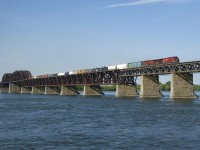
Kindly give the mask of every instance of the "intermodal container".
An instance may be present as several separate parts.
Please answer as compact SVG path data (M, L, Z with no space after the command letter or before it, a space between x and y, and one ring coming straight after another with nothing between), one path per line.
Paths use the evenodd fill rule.
M89 73L93 70L91 69L80 69L82 70L77 70L77 74L82 74Z
M77 74L77 70L73 70L75 71L71 71L70 70L69 75Z
M112 70L117 69L117 65L112 65L114 66L108 66L108 70Z
M45 75L39 75L35 77L37 78L48 78L48 74L43 74Z
M131 68L142 67L143 63L142 61L138 62L134 62L128 63L127 67L128 65L128 68Z
M108 69L108 67L104 67L106 66L102 67L97 71L107 71Z
M92 71L92 69L86 69L86 73L91 73Z
M117 69L127 69L128 68L127 64L119 64L118 66L117 64Z
M103 67L99 68L94 68L93 67L92 72L104 71L107 71L108 69L108 67Z
M49 74L48 77L57 77L59 75L57 74Z
M66 74L64 73L58 73L58 76L62 76Z

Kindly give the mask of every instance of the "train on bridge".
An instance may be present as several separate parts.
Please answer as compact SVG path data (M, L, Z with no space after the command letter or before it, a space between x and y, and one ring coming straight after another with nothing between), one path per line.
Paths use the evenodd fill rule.
M101 67L99 68L87 69L83 69L71 71L63 73L47 74L35 76L32 78L43 78L54 77L68 75L82 74L89 73L100 72L110 70L123 69L127 69L139 67L145 67L153 65L171 64L179 63L179 58L176 56L172 57L170 57L158 59L148 60L136 62L132 62L123 64L114 65Z
M179 58L175 56L159 59L147 60L138 62L134 62L116 65L97 68L76 70L63 73L48 74L33 76L29 71L25 70L18 70L12 73L7 73L3 75L2 80L0 84L0 92L5 93L20 93L43 94L50 94L71 95L75 95L80 94L76 87L77 86L84 86L84 90L83 95L103 95L101 88L102 85L116 85L116 96L135 96L140 95L140 97L162 97L159 87L159 75L171 74L171 85L170 98L197 98L193 90L193 73L200 72L200 61L183 62L179 62ZM139 93L137 92L136 87L137 83L136 80L138 76L140 76L141 84L141 92Z

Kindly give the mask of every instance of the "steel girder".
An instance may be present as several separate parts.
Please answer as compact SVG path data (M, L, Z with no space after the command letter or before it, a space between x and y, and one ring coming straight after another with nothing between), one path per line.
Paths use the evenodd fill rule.
M120 75L124 77L127 76L133 76L150 75L154 75L154 74L158 75L174 73L185 73L200 72L200 61L195 61L197 62L188 62L184 63L170 64L162 65L152 66L136 68L128 69L121 70Z
M84 74L69 75L54 77L42 78L38 78L29 80L25 80L23 81L21 86L25 86L23 87L30 86L40 87L43 86L61 86L61 85L65 86L84 85L96 85L117 84L120 82L119 77L120 70L114 70L112 71L108 71L92 73Z

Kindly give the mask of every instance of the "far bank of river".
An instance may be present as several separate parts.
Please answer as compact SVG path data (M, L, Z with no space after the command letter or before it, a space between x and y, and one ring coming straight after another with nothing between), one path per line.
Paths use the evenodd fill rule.
M102 90L103 91L116 91L116 86L114 85L103 85L101 86ZM170 82L165 83L167 84L160 84L160 90L163 91L170 91ZM194 91L200 91L200 85L194 85ZM77 86L77 90L79 91L83 91L83 86ZM136 87L137 91L140 91L141 87L142 86L138 85Z

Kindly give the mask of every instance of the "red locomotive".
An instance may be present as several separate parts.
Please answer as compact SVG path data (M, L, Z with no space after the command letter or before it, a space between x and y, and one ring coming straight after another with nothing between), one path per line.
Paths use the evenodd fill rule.
M144 66L153 65L166 64L170 64L179 63L179 58L176 56L172 57L170 57L159 59L152 60L148 60L144 61L143 65L144 63Z

